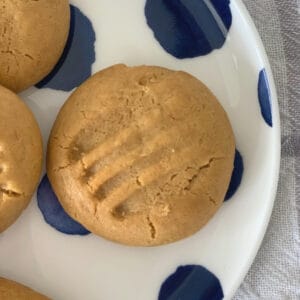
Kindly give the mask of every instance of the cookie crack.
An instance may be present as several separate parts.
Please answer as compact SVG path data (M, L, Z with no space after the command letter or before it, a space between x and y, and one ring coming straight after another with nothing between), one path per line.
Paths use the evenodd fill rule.
M185 191L190 191L192 186L196 180L200 175L201 173L204 169L208 169L210 168L212 163L218 160L221 160L225 158L226 157L213 157L209 159L209 160L206 164L202 165L196 169L196 173L189 179L188 178L188 183L184 188ZM189 169L193 167L188 167Z
M22 54L25 56L23 57L26 57L31 60L33 61L34 59L30 54L26 53Z
M68 168L72 165L70 162L69 164L61 166L58 167L53 169L55 173L56 172L59 172Z
M8 49L9 50L3 50L2 49L1 54L8 54L14 58L17 66L20 67L19 62L17 56L12 50ZM10 44L7 46L10 47Z
M70 147L61 145L59 144L60 145L56 145L63 150L70 150Z
M87 116L85 111L81 110L82 111L79 111L82 116L84 120L90 120Z
M151 220L149 214L146 219L147 219L147 221L150 231L150 235L151 239L155 239L156 237L156 229L153 222Z
M3 194L4 194L9 197L18 197L22 196L22 193L20 193L10 189L6 189L2 187L0 187L0 193Z
M216 206L217 204L217 203L214 198L213 198L210 196L208 196L209 201L212 203L214 203L212 204Z

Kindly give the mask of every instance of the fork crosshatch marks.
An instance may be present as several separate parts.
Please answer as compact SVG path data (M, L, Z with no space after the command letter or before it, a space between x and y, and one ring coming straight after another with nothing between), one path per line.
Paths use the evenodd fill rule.
M147 0L145 8L145 14L147 23L152 30L155 38L166 51L173 56L180 59L191 58L208 54L215 49L220 49L225 43L227 35L232 23L232 17L229 0L192 0L188 1L178 0Z
M46 222L51 226L63 233L72 235L76 234L81 235L85 235L89 233L84 227L75 221L66 213L61 205L58 200L52 188L48 179L47 175L45 175L38 188L37 198L38 200L38 205L43 215ZM230 184L224 201L230 200L238 189L241 183L244 169L243 159L239 151L236 150L234 162L234 168ZM115 213L117 217L119 207L116 207ZM101 195L101 189L97 192Z

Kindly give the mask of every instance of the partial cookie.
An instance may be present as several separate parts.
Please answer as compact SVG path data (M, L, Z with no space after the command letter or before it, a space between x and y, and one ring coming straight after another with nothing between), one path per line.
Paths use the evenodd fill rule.
M0 0L0 84L16 92L19 92L42 80L54 67L58 61L64 49L68 37L70 22L70 9L68 0L41 0L37 1L23 0Z
M38 183L41 171L42 163L42 140L39 128L33 115L26 105L21 101L19 97L12 92L0 86L0 180L0 233L12 224L26 207L30 201Z
M184 238L196 232L209 221L221 205L228 187L233 167L235 144L232 129L225 112L215 97L203 83L185 72L178 72L159 67L140 66L131 68L124 65L116 65L94 75L74 92L62 108L53 127L48 147L47 168L50 181L64 209L87 229L96 234L111 240L130 245L150 246L168 243Z
M0 277L0 299L3 300L50 300L47 297L42 295L23 285L13 281L3 278Z

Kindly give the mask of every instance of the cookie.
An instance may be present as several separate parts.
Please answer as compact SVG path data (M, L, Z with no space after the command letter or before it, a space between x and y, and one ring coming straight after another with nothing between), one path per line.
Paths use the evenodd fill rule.
M124 65L115 65L96 74L79 87L67 101L59 113L52 130L48 145L47 164L48 175L53 188L65 210L75 219L92 232L110 240L129 245L142 246L151 246L169 243L189 236L196 232L209 221L221 205L227 190L233 168L235 145L232 129L225 112L215 97L205 85L187 73L153 66L128 67Z
M68 0L41 0L37 1L25 0L0 0L0 84L16 92L19 92L42 80L54 67L58 61L64 49L68 36L70 24L70 9Z
M0 299L3 300L48 300L50 299L46 297L19 283L0 277Z
M42 140L39 128L35 119L31 112L18 96L4 87L0 87L0 185L0 233L8 227L14 222L26 207L30 201L37 185L40 176L42 164Z

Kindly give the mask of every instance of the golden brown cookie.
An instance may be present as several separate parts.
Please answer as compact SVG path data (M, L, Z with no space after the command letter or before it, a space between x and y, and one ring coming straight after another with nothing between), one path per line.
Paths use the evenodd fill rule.
M215 97L203 83L185 72L168 70L164 68L144 66L136 67L128 67L124 65L115 65L94 75L76 90L62 108L53 127L48 147L47 168L50 181L62 205L69 214L92 232L111 240L130 245L150 246L168 243L184 238L194 233L207 223L221 205L228 187L233 167L235 144L232 129L225 112Z
M3 300L48 300L50 299L46 297L19 283L0 277L0 299Z
M27 0L0 0L0 84L16 92L19 92L42 80L53 68L59 59L63 51L68 35L70 23L70 9L68 0L41 0L37 1Z
M37 185L40 176L42 164L42 141L39 128L32 113L17 95L5 88L0 86L0 180L0 233L12 224L26 207L30 201Z

